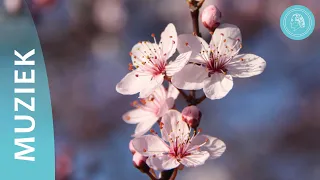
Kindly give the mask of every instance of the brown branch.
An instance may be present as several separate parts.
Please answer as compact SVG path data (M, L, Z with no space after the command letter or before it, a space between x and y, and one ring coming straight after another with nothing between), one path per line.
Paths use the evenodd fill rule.
M188 103L190 103L190 96L189 96L182 90L178 88L177 89L179 92ZM168 81L168 82L172 84L171 79L171 77L167 76L165 76L164 79Z
M203 96L196 100L196 105L200 104L201 103L206 99L206 95L204 94Z
M195 10L190 12L191 14L193 26L193 34L197 36L201 37L201 34L199 28L199 9L197 9Z
M154 177L153 173L152 175L148 170L148 172L144 173L148 175L151 180L159 180L155 177Z
M177 88L180 93L187 102L189 102L190 101L190 97L182 90Z
M174 170L170 169L172 170L166 170L161 172L161 176L160 180L170 180L170 179L172 175Z
M156 177L155 171L151 168L150 169L150 173L155 177Z
M170 179L171 180L175 180L176 176L177 177L178 172L178 168L179 167L175 168L173 173Z
M190 93L190 97L194 99L196 98L196 91L195 90L191 90Z

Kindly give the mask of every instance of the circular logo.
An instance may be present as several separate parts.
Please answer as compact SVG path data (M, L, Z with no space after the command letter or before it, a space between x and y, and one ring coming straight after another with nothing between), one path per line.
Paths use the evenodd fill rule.
M280 20L280 26L283 33L289 38L293 40L302 40L306 38L311 35L315 27L315 19L313 14L307 7L299 5L295 5L287 8L282 14Z

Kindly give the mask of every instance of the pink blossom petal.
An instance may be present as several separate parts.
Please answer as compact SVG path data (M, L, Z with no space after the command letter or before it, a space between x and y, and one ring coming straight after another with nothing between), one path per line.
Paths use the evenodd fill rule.
M160 137L153 135L143 135L145 136L138 137L133 139L132 143L135 150L144 156L152 156L152 155L165 153L169 151L169 149L167 145Z
M188 153L192 153L193 151L197 150L201 147L207 143L208 139L206 136L202 135L196 135L195 137L191 138L190 143L187 145L186 150Z
M164 86L162 85L160 86L154 90L154 92L152 94L153 97L160 102L164 102L166 100L167 96L167 92Z
M253 54L242 54L234 57L234 59L227 65L228 73L229 73L234 77L238 77L242 78L249 77L261 74L264 70L266 66L266 64L265 60L260 57Z
M165 28L166 29L162 32L161 36L161 40L159 44L159 48L160 47L162 52L162 56L163 56L167 59L168 59L175 53L177 46L177 34L175 26L171 23Z
M201 38L193 35L191 34L183 34L178 36L178 40L179 40L177 48L180 53L184 53L189 51L192 50L192 54L190 58L190 62L201 63L205 63L205 59L199 53L199 52L203 52L210 51L210 48L207 42Z
M178 36L178 44L177 48L179 52L180 53L184 53L188 52L192 50L192 54L191 57L195 57L202 49L201 43L200 42L197 36L195 36L191 34L182 34Z
M139 75L136 70L134 70L126 75L116 86L116 91L121 94L126 95L132 95L137 93L144 89L146 85L147 85L151 78L151 76L139 76Z
M155 118L155 114L151 112L143 110L144 109L139 108L137 109L131 110L126 113L122 116L122 118L126 123L131 124L136 124L143 121L150 119L150 118L153 119Z
M181 113L176 110L169 110L162 118L161 122L162 124L161 131L162 137L165 141L169 142L170 140L170 138L175 139L179 136L179 139L183 141L187 139L189 136L189 129L186 123L182 120L182 116Z
M161 117L165 115L168 111L170 109L174 106L174 99L172 98L167 98L163 104L162 104L158 113L158 117Z
M176 73L180 71L188 62L190 58L192 51L188 51L190 52L183 53L178 56L175 61L174 61L170 63L166 66L166 73L168 76L172 76Z
M168 170L173 169L179 166L180 164L176 159L171 157L172 156L166 155L158 155L154 157L152 156L147 159L147 163L149 167L155 170L161 171L164 170Z
M226 24L221 24L215 31L212 37L210 44L211 47L215 47L218 48L220 54L237 54L238 51L241 47L241 43L242 39L240 30L237 26L230 24L224 23ZM231 50L232 48L232 52Z
M221 73L216 73L211 75L211 78L206 79L204 82L204 87L203 89L205 94L208 98L213 100L216 99L220 99L226 96L233 86L233 83L232 76L228 75L225 75Z
M205 135L206 138L208 139L206 144L200 148L202 149L209 152L210 154L210 159L215 159L219 157L225 152L226 148L226 146L224 142L214 137L209 136Z
M144 41L142 42L140 42L134 45L131 51L131 54L132 64L136 66L137 65L141 66L141 63L144 62L148 62L149 60L147 56L146 55L146 54L150 55L149 54L155 55L154 54L158 55L159 53L158 45L150 42ZM157 52L154 52L155 51Z
M208 77L208 73L207 73L205 68L204 67L192 64L188 64L180 71L173 76L172 79L171 79L174 86L180 89L189 90L198 90L203 88L203 81Z
M135 137L138 137L143 135L148 132L157 121L159 119L158 117L154 115L155 116L151 116L147 117L142 121L137 124L134 134L131 136Z
M158 75L154 77L152 77L151 81L145 82L144 87L140 92L139 97L140 98L145 98L147 97L155 91L155 89L156 89L161 86L164 80L164 79L163 75Z
M208 158L209 158L210 154L206 151L199 151L201 152L196 151L194 152L190 155L186 156L185 157L181 159L180 163L186 166L187 167L194 167L198 166L203 165Z
M179 93L178 89L171 84L170 83L168 89L167 94L167 98L173 98L174 100L178 97Z
M191 139L190 146L198 146L198 147L203 145L207 143L208 139L207 136L203 135L197 135Z

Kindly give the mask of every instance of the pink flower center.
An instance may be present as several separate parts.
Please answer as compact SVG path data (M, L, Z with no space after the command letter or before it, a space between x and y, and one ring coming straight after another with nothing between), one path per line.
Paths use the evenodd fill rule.
M177 137L175 142L171 142L173 143L173 147L172 145L170 149L169 155L177 159L178 161L185 157L190 155L191 154L186 151L187 149L187 143L189 142L184 142L180 143L178 137Z
M163 74L165 73L166 61L154 58L152 59L154 60L150 60L150 63L152 63L152 67L151 65L147 70L154 76L158 76L157 75Z
M212 74L217 73L221 73L226 74L228 71L226 67L226 66L230 60L231 59L226 56L220 56L216 57L211 51L209 58L209 61L206 62L206 67L208 71L208 76L210 77Z

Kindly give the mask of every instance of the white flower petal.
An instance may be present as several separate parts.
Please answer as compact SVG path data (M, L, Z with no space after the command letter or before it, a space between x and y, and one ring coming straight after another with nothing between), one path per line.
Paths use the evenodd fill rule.
M206 138L208 139L206 144L200 148L202 149L209 152L210 154L210 159L214 159L219 157L225 152L226 148L226 146L224 142L217 138L205 135Z
M266 64L265 60L260 57L253 54L242 54L234 57L234 59L227 65L228 73L234 77L238 77L242 78L254 76L262 73L264 70L266 66Z
M159 116L157 117L161 117L165 115L163 114L166 114L170 108L171 109L174 105L175 101L173 98L168 98L165 100L165 104L164 102L160 107L160 109L157 115Z
M179 166L180 164L176 159L171 157L172 156L166 155L158 155L154 157L152 156L149 157L146 162L149 167L155 170L161 171L164 170L168 170L173 169Z
M155 114L151 112L143 110L144 109L138 108L137 109L131 110L126 113L122 116L122 118L126 123L131 124L136 124L143 121L148 119L156 117L155 116Z
M218 29L217 27L212 37L212 41L214 41L216 45L218 44L221 36L222 35L223 37L235 40L239 40L242 41L241 33L240 29L236 26L231 24L225 23L220 25L219 25ZM216 41L217 40L219 41Z
M218 48L220 54L226 54L230 56L237 54L238 50L241 48L241 44L242 40L240 29L236 26L231 24L224 23L226 24L221 24L215 31L212 37L210 44L211 47L215 46L215 48L219 47Z
M193 138L192 139L190 143L190 145L195 146L201 146L205 144L206 144L207 140L208 140L206 136L204 135L197 135Z
M169 63L166 67L166 73L168 76L172 76L176 73L178 72L187 64L190 59L190 58L192 51L188 51L190 52L183 53L178 56L175 61Z
M126 75L116 86L116 91L121 94L126 95L132 95L137 93L141 91L147 85L151 78L151 76L139 76L137 70L134 70Z
M197 135L190 140L190 144L188 144L186 151L189 152L191 152L199 148L205 144L207 143L208 139L206 136L202 135Z
M147 62L149 61L147 58L146 54L154 54L158 55L158 50L159 52L158 45L147 41L142 41L144 42L140 42L134 45L131 51L132 55L131 53L132 64L136 66L137 65L141 66L141 62ZM155 51L157 52L154 52Z
M205 67L200 66L192 64L188 64L180 71L173 76L171 80L174 86L180 89L189 90L198 90L203 88L203 81L208 77L208 73L206 71Z
M211 78L206 79L204 82L204 86L203 90L205 94L208 98L213 100L216 99L220 99L226 96L233 86L233 81L232 76L228 75L225 75L221 73L216 73L211 75Z
M176 110L170 110L162 117L161 122L163 123L163 127L161 129L162 138L166 141L169 142L170 138L175 139L178 135L180 140L181 138L182 140L182 141L188 138L189 136L189 129L187 124L182 120L182 116L181 113Z
M182 158L180 162L182 164L186 166L187 167L195 167L201 165L203 165L205 162L209 157L210 156L208 152L206 151L202 151L198 152L196 151L192 153L192 154Z
M192 50L192 54L190 58L190 62L201 63L205 63L205 61L201 55L198 53L205 51L210 51L210 48L207 42L200 37L192 35L193 34L183 34L178 36L178 44L177 48L180 53L184 53L189 51Z
M154 116L150 116L147 118L145 118L145 120L138 123L135 130L134 134L131 136L135 137L138 137L143 135L148 132L157 121L158 121L159 117Z
M155 154L160 154L165 153L169 151L169 147L167 145L162 139L157 136L153 135L145 135L140 137L132 139L132 144L134 148L136 151L144 156L151 156Z
M193 51L192 56L194 57L200 52L202 48L200 42L197 37L191 34L182 34L178 36L178 44L177 49L179 52L180 53L185 53L192 50Z
M168 89L167 94L167 98L173 97L171 98L176 99L178 97L179 93L178 89L171 84L170 83Z
M154 77L152 77L152 78L148 83L147 81L145 85L144 83L144 88L140 91L139 98L145 98L147 97L155 91L155 89L156 89L160 86L161 86L164 80L164 79L163 75L158 75Z
M177 34L175 26L171 23L165 28L166 29L162 32L161 36L161 40L159 44L159 46L162 50L162 56L163 56L167 59L168 59L175 53L177 46Z
M167 96L167 92L164 86L162 85L161 85L155 89L151 96L152 96L159 102L164 102L166 100Z

